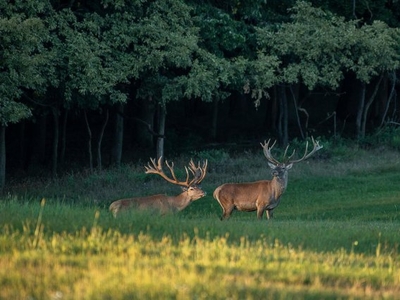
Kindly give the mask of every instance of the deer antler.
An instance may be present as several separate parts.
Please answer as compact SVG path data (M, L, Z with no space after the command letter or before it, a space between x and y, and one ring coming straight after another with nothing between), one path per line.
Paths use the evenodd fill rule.
M291 159L294 155L296 151L297 150L293 150L292 154L288 157L286 158L289 145L286 148L283 157L286 164L295 163L301 162L302 161L308 158L321 148L323 148L323 146L319 145L319 141L315 141L313 137L311 137L313 144L313 150L307 154L308 148L308 142L307 140L305 152L302 158L297 160L291 160ZM265 155L268 161L276 165L281 164L281 163L272 156L271 151L274 146L276 142L276 140L269 148L270 139L266 142L260 144L263 148L264 155Z
M297 163L302 161L308 158L314 154L314 153L324 147L321 145L319 145L319 142L314 140L314 139L312 136L311 139L313 143L313 150L308 153L307 154L308 148L308 140L306 143L305 152L302 158L301 158L297 160L291 160L291 156L292 157L294 153L288 158L288 163Z
M195 177L194 178L190 183L190 185L196 185L200 184L205 177L207 172L208 160L205 160L202 167L201 168L200 163L199 161L197 166L196 166L193 161L192 158L189 164L189 169L193 175ZM185 166L185 168L187 172L187 168Z
M168 182L181 186L185 187L189 187L193 185L199 184L204 178L206 174L207 164L207 159L203 165L203 168L200 167L200 161L197 168L191 159L189 164L189 168L185 166L186 176L186 181L179 181L176 176L174 172L174 163L169 164L168 161L165 162L171 174L172 178L168 177L164 172L162 166L162 157L160 157L156 163L155 159L150 158L151 164L149 162L145 169L146 169L145 174L157 174L159 175ZM194 178L189 182L189 170L193 174Z
M276 165L280 164L280 162L274 158L273 157L271 153L272 148L273 148L276 143L276 139L273 144L269 147L270 139L266 142L265 140L263 145L263 143L261 143L261 145L263 149L264 154L268 161Z

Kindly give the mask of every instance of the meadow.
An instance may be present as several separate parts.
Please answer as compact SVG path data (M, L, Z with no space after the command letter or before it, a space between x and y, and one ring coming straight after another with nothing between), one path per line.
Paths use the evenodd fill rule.
M400 152L389 148L364 150L358 147L332 147L328 144L314 158L296 165L290 170L288 188L275 212L272 220L257 220L255 213L234 212L229 220L220 222L221 209L212 196L213 190L221 183L248 181L272 178L261 149L230 154L221 150L191 153L192 158L209 158L209 173L202 184L207 196L193 203L181 213L163 216L148 212L128 212L115 220L108 210L108 206L113 200L129 196L139 196L159 193L178 194L180 190L157 177L143 174L145 161L91 174L82 172L70 173L56 180L37 179L24 182L16 181L0 202L0 299L396 299L400 293L400 255L398 251L400 240ZM189 155L174 158L176 169L188 163Z

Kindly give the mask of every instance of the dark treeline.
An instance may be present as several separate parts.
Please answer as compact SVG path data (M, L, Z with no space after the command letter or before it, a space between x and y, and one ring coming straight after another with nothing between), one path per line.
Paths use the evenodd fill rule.
M283 147L293 138L304 139L309 136L346 137L356 141L384 126L399 124L399 105L397 96L400 47L400 2L387 0L372 1L263 1L188 1L178 0L144 1L140 0L66 1L33 0L29 1L5 1L0 3L0 188L6 185L6 174L29 174L33 171L54 176L75 165L81 168L99 169L142 158L175 154L186 151L196 151L230 143L258 142L266 138L275 137Z

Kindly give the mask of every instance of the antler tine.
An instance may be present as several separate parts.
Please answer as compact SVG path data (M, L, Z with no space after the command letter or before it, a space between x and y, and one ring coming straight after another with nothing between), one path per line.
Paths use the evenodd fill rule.
M296 149L294 149L291 155L286 159L286 163L291 161L289 160L295 155Z
M145 173L148 174L155 174L159 175L168 182L181 186L188 187L188 180L189 176L188 175L185 182L181 182L177 179L173 170L174 164L169 164L167 161L166 164L170 171L172 176L172 179L167 176L164 172L162 168L162 157L160 157L156 163L155 159L150 158L151 164L149 162L148 165L144 167L146 169Z
M289 149L289 144L288 144L285 149L283 157L284 159L286 157L288 149Z
M203 163L203 165L200 169L200 161L199 164L200 175L197 181L197 184L200 184L204 179L207 173L208 162L207 158Z
M312 136L311 139L313 143L313 148L308 154L308 146L309 144L307 140L305 150L303 157L297 160L291 160L287 162L293 163L297 163L302 161L308 158L312 155L317 151L324 147L320 145L319 146L319 142L314 140L314 139Z
M189 173L190 167L189 170L187 166L185 166L186 176L186 183L187 187L191 186L192 184L192 182L193 180L189 182L190 173L189 175ZM191 172L193 173L192 170Z
M274 158L272 157L271 150L274 146L276 143L276 139L274 142L271 147L269 147L270 139L266 142L265 140L263 145L263 143L261 143L261 145L263 149L264 154L268 161L272 163L277 165L281 163L280 162ZM285 152L286 154L286 151Z
M150 159L151 164L152 162L152 166L149 162L148 164L149 165L145 166L146 171L144 172L147 174L153 173L154 174L158 174L162 169L161 162L162 158L161 156L158 160L158 163L156 163L155 159L151 158Z
M192 175L193 175L195 179L197 177L195 176L199 173L198 172L197 168L192 159L191 159L188 165L188 167L184 167L188 170L186 171L190 171ZM190 182L192 183L194 179Z
M288 158L287 156L287 152L289 148L290 145L288 144L286 148L283 156L283 161L284 159L285 163L289 162L290 160L294 155L296 151L295 148L292 153Z
M170 165L168 161L167 161L165 162L172 176L175 181L178 181L174 172L173 167L174 169L174 165L173 161Z
M195 185L200 184L203 179L205 178L207 170L208 162L206 159L201 168L201 165L199 161L197 166L196 166L191 158L191 161L189 163L189 169L193 175L194 177L190 183L190 185Z

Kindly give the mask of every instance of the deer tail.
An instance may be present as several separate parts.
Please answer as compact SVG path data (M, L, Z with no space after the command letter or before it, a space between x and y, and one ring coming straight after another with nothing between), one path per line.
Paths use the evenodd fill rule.
M113 202L110 206L109 209L112 213L114 217L115 218L116 218L118 213L120 209L121 203L118 201Z

